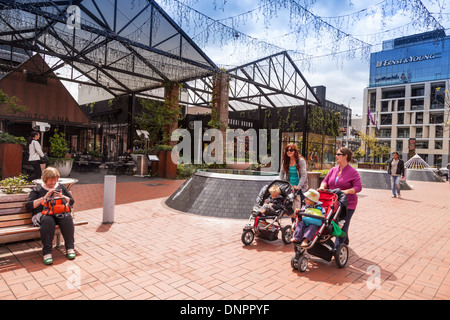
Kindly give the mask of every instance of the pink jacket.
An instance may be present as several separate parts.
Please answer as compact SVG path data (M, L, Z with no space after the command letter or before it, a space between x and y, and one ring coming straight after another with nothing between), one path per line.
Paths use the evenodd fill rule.
M356 193L358 193L362 190L362 186L361 181L359 174L356 169L355 169L348 164L343 170L340 177L336 179L340 169L340 167L336 166L331 169L323 181L327 184L327 189L334 189L338 188L344 191L351 188L355 189ZM356 209L358 198L356 194L347 194L348 204L348 209Z

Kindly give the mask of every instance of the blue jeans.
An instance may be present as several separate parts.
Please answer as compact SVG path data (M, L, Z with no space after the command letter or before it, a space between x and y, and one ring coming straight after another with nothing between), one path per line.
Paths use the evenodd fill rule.
M393 195L396 196L396 191L397 189L397 194L400 194L400 182L401 176L391 176L391 186Z

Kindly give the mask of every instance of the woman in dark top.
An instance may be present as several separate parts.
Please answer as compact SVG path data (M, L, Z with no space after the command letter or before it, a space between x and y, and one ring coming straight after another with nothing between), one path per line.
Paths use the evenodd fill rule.
M72 207L74 200L70 193L64 185L58 183L60 175L56 168L48 167L43 171L42 178L42 185L37 186L31 191L26 204L26 208L32 212L32 223L36 226L40 226L41 239L43 246L43 260L44 264L52 264L52 246L56 225L59 225L62 234L65 242L67 258L71 260L75 258L74 243L74 226L71 213L45 215L41 214L44 209L42 202L47 200L52 197L57 198L63 198Z

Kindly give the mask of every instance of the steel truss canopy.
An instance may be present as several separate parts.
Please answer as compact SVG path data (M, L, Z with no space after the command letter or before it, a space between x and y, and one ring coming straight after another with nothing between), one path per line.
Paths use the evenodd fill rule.
M0 0L0 59L2 72L18 71L17 57L31 58L35 54L55 58L50 70L42 71L41 76L55 76L61 80L98 87L115 96L126 94L137 94L162 99L164 84L171 82L182 84L181 104L208 107L212 97L212 80L215 73L222 72L154 0L75 0L67 1L23 0ZM230 93L229 102L230 110L247 110L259 107L271 108L309 103L319 104L318 99L287 53L284 52L226 71L230 78Z
M282 52L263 59L261 59L227 71L230 86L229 95L229 109L235 111L240 111L251 110L259 107L268 108L274 108L309 104L320 105L319 101L316 95L294 63L290 56L286 52ZM213 77L206 77L188 82L184 86L188 91L189 101L187 102L191 105L207 107L212 98L211 92ZM198 92L204 93L199 96Z

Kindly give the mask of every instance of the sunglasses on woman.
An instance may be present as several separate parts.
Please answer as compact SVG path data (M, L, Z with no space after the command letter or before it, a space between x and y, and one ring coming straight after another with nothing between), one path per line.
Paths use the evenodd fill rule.
M287 151L285 152L294 152L295 150L290 148L285 150Z

